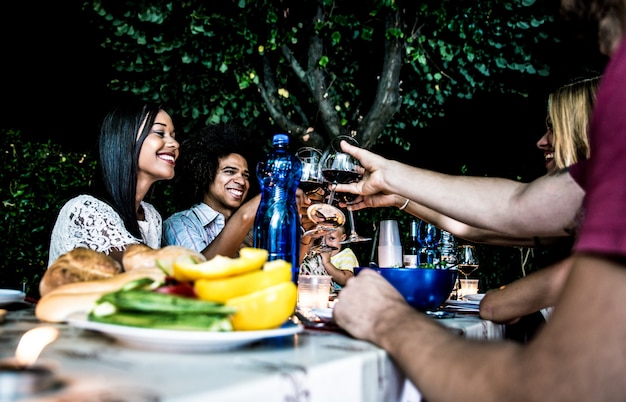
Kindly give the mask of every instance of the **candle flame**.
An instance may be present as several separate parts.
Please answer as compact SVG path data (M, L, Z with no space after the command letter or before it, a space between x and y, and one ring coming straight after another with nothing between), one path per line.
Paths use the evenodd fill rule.
M26 332L19 341L16 351L16 362L21 366L26 367L34 364L42 350L49 344L57 339L58 335L58 330L53 327L37 327Z

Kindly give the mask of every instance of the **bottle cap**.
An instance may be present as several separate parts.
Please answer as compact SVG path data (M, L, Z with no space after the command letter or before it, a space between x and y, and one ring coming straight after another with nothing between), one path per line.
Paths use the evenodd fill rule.
M286 144L290 143L289 142L289 136L286 134L274 134L273 139L273 145Z

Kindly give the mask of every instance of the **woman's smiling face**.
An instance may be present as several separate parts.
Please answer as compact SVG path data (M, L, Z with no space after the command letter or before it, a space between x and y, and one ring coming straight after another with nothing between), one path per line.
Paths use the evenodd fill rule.
M173 178L175 173L174 169L176 161L179 155L179 144L176 140L174 126L170 115L166 112L162 110L157 114L149 134L145 139L142 145L138 162L138 173L140 178L144 177L150 182L155 182L159 180L168 180Z

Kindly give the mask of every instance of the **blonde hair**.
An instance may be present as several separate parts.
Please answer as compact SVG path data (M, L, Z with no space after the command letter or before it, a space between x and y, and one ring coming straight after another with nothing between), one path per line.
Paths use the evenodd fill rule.
M588 131L590 118L596 98L596 93L601 77L597 76L572 83L561 87L549 95L548 102L548 113L552 121L554 137L555 158L554 158L557 171L573 164L582 159L588 158L590 153L588 138Z

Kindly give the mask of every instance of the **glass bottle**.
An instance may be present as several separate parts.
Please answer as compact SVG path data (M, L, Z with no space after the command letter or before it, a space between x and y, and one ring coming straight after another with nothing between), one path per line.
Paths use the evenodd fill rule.
M453 234L443 230L441 232L440 253L441 251L441 264L443 268L448 269L455 267L457 264L457 257L458 253L457 248L457 242Z
M296 192L301 176L302 166L300 161L289 149L289 136L285 134L275 134L272 141L273 146L266 158L258 163L256 171L261 189L261 200L255 217L254 230L254 247L266 249L269 253L268 260L282 259L292 264L292 281L297 284L297 279L299 268L299 252L301 232L300 227L300 217L296 202Z
M416 220L412 220L410 224L410 235L406 245L404 246L403 263L404 267L411 268L415 268L419 267L419 256L420 244L418 236L418 224Z
M425 221L421 220L418 226L418 235L421 246L419 254L419 263L421 268L439 268L440 264L441 254L439 250L439 245L441 238L441 230L434 225Z

